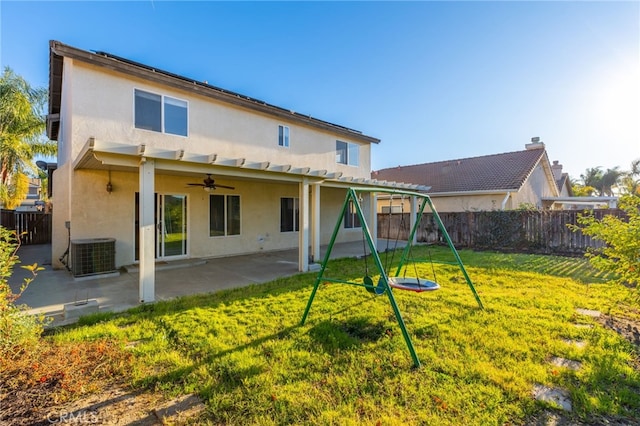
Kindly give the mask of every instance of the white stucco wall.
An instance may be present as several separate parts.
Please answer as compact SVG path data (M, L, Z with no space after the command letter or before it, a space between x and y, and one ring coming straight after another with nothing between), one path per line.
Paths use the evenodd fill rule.
M446 197L431 195L432 202L438 212L452 212L475 211L483 211L500 210L507 192L485 195L446 196ZM510 196L505 206L506 210L513 208L513 201Z
M137 145L141 144L171 150L184 149L187 153L214 154L227 158L245 158L251 161L269 161L275 164L289 164L293 166L332 171L341 171L347 176L370 178L370 145L314 128L302 126L294 121L287 121L237 107L195 94L184 92L95 67L79 62L75 62L73 79L69 81L75 94L73 105L73 144L71 156L75 158L90 136L100 140ZM135 88L184 100L189 103L189 136L184 137L134 128L134 92ZM336 139L360 145L359 166L355 167L336 163ZM290 148L278 147L278 125L290 126Z
M513 195L513 208L517 208L523 204L530 204L539 208L543 208L542 201L542 197L552 197L556 195L550 185L555 183L550 182L547 174L546 174L542 164L538 164L534 169L529 178L525 183L519 192Z
M224 105L210 99L123 76L65 58L58 165L53 182L54 215L52 253L54 268L63 267L58 259L67 247L68 237L65 221L71 223L71 239L116 238L116 267L133 263L135 258L135 194L139 189L138 171L133 168L126 170L111 169L112 192L107 194L106 185L109 180L109 170L100 169L74 169L73 165L90 136L102 141L186 151L191 153L216 154L221 157L236 158L333 171L342 171L345 175L368 178L370 174L370 144L360 144L359 167L336 164L335 140L354 141L320 130L274 119L262 114ZM155 192L159 194L187 195L188 257L215 257L296 248L298 244L298 232L280 233L280 197L299 197L299 182L283 182L216 176L217 183L234 186L235 190L217 189L214 193L240 195L241 211L241 234L237 236L209 237L209 194L199 187L190 187L186 183L201 182L202 174L174 174L165 170L155 170ZM134 88L141 89L189 101L189 137L184 137L153 132L134 128L133 106ZM327 244L333 230L346 193L345 189L321 187L320 244ZM290 126L290 148L278 147L278 125ZM360 228L340 231L337 242L362 239Z
M188 187L186 183L194 181L190 177L167 175L156 175L155 184L157 194L187 195L188 257L216 257L295 248L298 244L298 232L280 232L280 197L298 197L298 184L271 183L242 180L225 180L225 183L235 186L235 190L218 189L214 194L230 194L240 196L241 210L241 234L222 237L209 237L209 193L198 187ZM135 194L138 190L138 173L120 172L111 171L112 193L107 193L108 172L103 170L76 170L74 174L74 184L71 196L71 215L59 210L57 217L69 216L72 229L72 239L116 238L116 266L135 263ZM328 244L347 190L334 188L321 188L321 244ZM65 251L67 234L63 222L55 224L54 228L59 234L56 239L59 243L54 251L54 256ZM359 229L341 229L336 242L354 241L363 237Z

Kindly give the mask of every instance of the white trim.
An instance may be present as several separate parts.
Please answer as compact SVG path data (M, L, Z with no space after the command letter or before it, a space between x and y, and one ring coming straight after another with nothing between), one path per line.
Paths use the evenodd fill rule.
M339 171L328 171L325 175L324 170L320 170L316 173L308 167L295 167L288 164L282 165L270 164L264 169L266 162L250 161L243 158L228 159L220 157L216 153L206 154L199 154L187 152L182 149L168 150L149 148L143 145L136 145L102 141L92 137L87 140L74 164L74 170L85 168L100 168L100 166L120 166L137 170L139 161L142 155L147 158L156 160L155 169L160 170L178 171L194 173L215 173L219 175L257 179L267 179L288 182L300 182L300 177L305 176L309 179L309 183L319 183L326 187L346 188L353 187L395 189L421 191L427 191L431 187L422 185L357 178L350 176L345 176ZM504 193L508 190L491 192L492 193ZM434 196L441 194L427 194Z
M299 184L299 216L300 218L299 223L299 244L298 252L299 256L298 263L298 268L300 272L307 272L309 268L309 236L310 232L309 213L309 182L307 178L303 178Z
M154 201L155 193L155 179L154 160L142 158L140 162L139 171L139 272L139 300L143 303L153 302L155 299L155 238L156 234L155 219L155 205Z

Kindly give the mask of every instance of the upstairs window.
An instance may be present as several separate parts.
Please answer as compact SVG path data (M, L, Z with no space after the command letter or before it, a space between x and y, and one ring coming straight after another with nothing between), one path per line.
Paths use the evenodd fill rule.
M176 135L187 136L188 120L188 103L183 100L135 89L135 117L134 119L136 128Z
M342 164L354 166L359 166L359 145L342 141L336 140L336 162Z
M281 217L280 232L295 232L299 231L299 223L298 219L299 215L299 198L281 198Z
M279 125L278 128L278 145L282 147L289 147L289 137L290 131L288 126Z

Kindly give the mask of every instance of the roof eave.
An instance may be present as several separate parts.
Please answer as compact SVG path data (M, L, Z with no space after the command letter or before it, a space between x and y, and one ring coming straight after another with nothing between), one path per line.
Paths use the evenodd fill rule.
M122 73L149 80L178 89L187 91L240 107L281 118L340 135L356 141L368 143L379 143L380 139L365 135L355 130L350 129L278 107L235 93L226 91L198 81L192 80L149 67L119 60L112 57L83 50L52 40L50 44L51 56L56 55L60 57L66 57Z
M518 192L520 188L512 188L510 189L488 190L459 191L443 192L429 192L428 195L433 198L434 197L453 197L458 196L481 195L502 195L504 194Z

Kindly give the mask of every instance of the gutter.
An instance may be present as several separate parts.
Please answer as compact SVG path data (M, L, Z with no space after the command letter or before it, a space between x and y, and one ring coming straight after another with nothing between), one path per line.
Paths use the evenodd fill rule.
M442 192L430 192L427 194L431 197L450 197L472 195L501 195L506 193L510 193L519 189L502 189L500 190L486 190L464 191Z
M509 190L506 194L506 195L501 204L501 210L503 210L504 211L506 207L506 204L511 195L511 193Z

